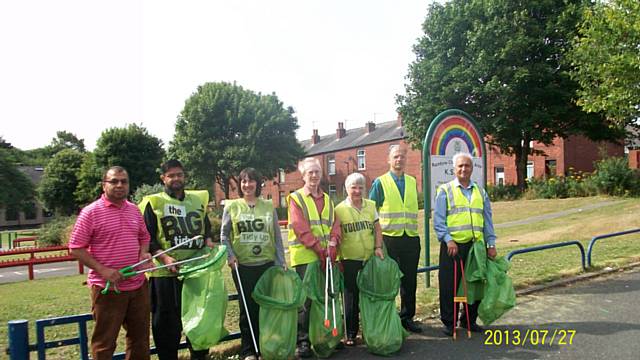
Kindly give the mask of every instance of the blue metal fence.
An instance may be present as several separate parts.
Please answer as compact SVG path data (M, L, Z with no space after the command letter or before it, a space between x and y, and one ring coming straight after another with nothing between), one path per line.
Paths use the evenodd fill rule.
M525 248L512 251L508 253L506 257L509 262L514 255L538 251L555 248L568 246L575 245L580 249L581 255L581 262L583 270L586 270L585 261L585 252L584 247L579 241L573 240L574 241L569 241L544 245Z
M602 239L620 236L626 235L628 234L640 232L640 228L636 229L635 229L619 232L602 235L600 235L593 237L589 243L588 247L587 256L587 261L588 267L592 267L592 253L594 246L596 242Z

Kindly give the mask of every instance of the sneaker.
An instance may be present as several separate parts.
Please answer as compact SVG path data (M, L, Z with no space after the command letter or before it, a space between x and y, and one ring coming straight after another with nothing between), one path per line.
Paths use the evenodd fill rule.
M449 337L452 337L453 335L453 327L444 325L442 329L443 334L444 334Z
M407 330L414 333L422 333L422 328L413 321L411 320L407 320L402 322L403 327Z
M244 357L243 360L258 360L256 356L254 355L251 355Z

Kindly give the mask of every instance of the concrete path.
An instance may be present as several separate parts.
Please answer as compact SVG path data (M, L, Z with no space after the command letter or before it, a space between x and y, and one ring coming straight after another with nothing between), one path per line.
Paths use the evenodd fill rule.
M557 218L580 212L617 204L623 202L619 200L615 201L611 200L595 203L578 208L569 209L562 211L536 216L531 217L519 220L495 224L494 228L504 228L534 223Z
M640 359L640 269L636 268L625 272L615 273L592 280L576 283L563 287L518 297L518 305L482 334L474 333L471 339L466 339L466 333L459 332L460 338L456 341L441 334L439 321L431 320L424 322L424 334L410 336L399 353L392 357L406 359L538 359L542 358L559 359ZM381 359L366 351L364 345L339 351L331 358L340 359ZM520 341L514 340L518 331L520 335Z

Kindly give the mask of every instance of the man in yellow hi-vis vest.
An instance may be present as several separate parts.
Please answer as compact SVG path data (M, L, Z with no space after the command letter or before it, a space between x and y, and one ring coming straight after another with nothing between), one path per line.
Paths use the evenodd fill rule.
M202 234L206 241L198 240L158 257L159 261L166 265L191 257L199 249L205 246L213 246L211 239L211 226L207 216L208 192L184 190L185 176L183 165L177 160L169 160L161 165L161 179L164 184L164 191L145 197L139 205L143 211L146 227L151 237L150 252L154 254ZM153 338L160 360L176 359L182 331L181 306L182 281L178 280L175 266L150 273L150 288ZM205 359L208 350L193 350L187 337L192 359Z
M288 217L289 228L288 239L291 264L303 280L308 264L319 260L324 270L326 259L328 256L332 262L336 262L337 252L337 247L340 241L340 222L335 217L333 203L327 194L319 187L322 176L322 169L318 160L314 158L307 158L298 163L298 168L303 178L304 186L289 195L287 199L288 205ZM309 313L311 302L308 298L299 314L298 323L298 356L305 358L312 356L309 339Z
M388 160L390 171L374 180L368 197L375 202L378 209L380 225L382 229L383 239L389 256L397 262L403 275L400 289L401 303L400 316L403 325L407 330L417 333L423 332L421 326L412 320L415 315L416 301L417 269L420 253L420 242L417 219L418 215L417 187L415 178L404 173L407 155L407 149L398 145L390 145Z
M487 256L494 259L497 254L495 244L496 238L493 226L490 202L485 190L471 180L473 165L471 156L467 153L459 153L454 155L453 160L456 179L439 187L436 197L434 213L434 229L438 239L441 243L439 259L439 284L440 316L444 326L443 331L445 335L452 336L458 320L458 314L454 314L453 296L454 276L454 259L461 259L465 261L474 241L484 241L487 247ZM480 300L469 305L469 315L462 311L460 323L463 327L467 327L467 315L470 325L470 330L474 332L484 331L476 322ZM456 283L460 283L461 275L460 268L458 268Z

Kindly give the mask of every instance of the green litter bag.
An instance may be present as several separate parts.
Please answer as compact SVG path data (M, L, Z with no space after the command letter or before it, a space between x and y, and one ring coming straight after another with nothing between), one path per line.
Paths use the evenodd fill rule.
M278 266L272 266L262 275L256 285L252 294L253 299L259 304L259 323L260 329L259 346L261 355L264 360L270 360L291 359L295 358L297 331L298 310L304 303L306 299L302 287L302 281L296 272L292 270L285 270Z
M328 308L329 328L325 328L325 273L322 269L318 260L307 265L303 284L306 292L311 301L311 305L309 317L309 338L313 351L318 357L325 358L331 355L343 337L344 331L341 300L340 294L343 288L343 283L342 274L339 270L337 265L333 265L333 282L335 294L332 296L335 300L336 320L335 325L333 319L333 304L331 296L328 300ZM334 327L337 331L336 336L333 336Z
M217 344L228 332L224 327L224 322L228 300L228 296L221 270L226 263L226 246L222 245L211 249L207 247L193 257L209 253L208 257L183 264L180 268L179 275L183 281L181 314L184 332L189 339L194 350L205 350Z
M398 293L402 275L396 262L388 256L383 260L376 256L371 256L357 276L357 283L359 290L359 302L362 325L363 337L369 351L375 354L388 356L400 350L404 340L409 334L403 327L396 309L395 299Z
M514 307L516 303L516 295L511 279L507 274L510 264L504 257L487 261L487 273L484 291L484 297L479 306L478 311L478 315L485 325L489 325L499 318L510 309Z

